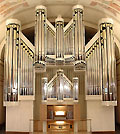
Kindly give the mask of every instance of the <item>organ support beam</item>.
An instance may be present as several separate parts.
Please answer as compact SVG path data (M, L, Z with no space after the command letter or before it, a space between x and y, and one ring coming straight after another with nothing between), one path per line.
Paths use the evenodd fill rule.
M46 17L47 19L46 14L46 7L41 5L42 6L37 6L36 8L35 15L36 19L35 20L35 65L44 68L45 66L45 60L46 50L45 52L46 48Z
M73 7L73 16L74 32L74 48L75 64L75 70L78 69L84 69L85 67L85 33L83 21L83 6L79 5L77 5Z
M103 101L116 101L116 67L115 50L114 40L113 29L113 20L109 18L104 18L99 21L100 37L101 53L102 69L102 89Z
M4 65L4 86L5 96L4 100L7 101L17 101L18 99L18 95L19 83L20 85L19 81L20 77L19 76L19 65L20 57L19 53L20 41L20 33L19 35L20 29L20 22L16 19L10 19L6 21L6 43L5 48Z
M64 61L64 29L63 31L64 24L64 20L65 19L61 18L60 14L55 21L56 31L56 62L59 63L63 63Z

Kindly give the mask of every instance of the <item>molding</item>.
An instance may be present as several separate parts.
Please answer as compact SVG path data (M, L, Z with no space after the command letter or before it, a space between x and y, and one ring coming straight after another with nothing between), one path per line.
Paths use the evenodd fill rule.
M95 131L97 132L92 132L92 134L115 134L115 131Z
M5 134L29 134L29 132L18 132L10 131L6 131Z

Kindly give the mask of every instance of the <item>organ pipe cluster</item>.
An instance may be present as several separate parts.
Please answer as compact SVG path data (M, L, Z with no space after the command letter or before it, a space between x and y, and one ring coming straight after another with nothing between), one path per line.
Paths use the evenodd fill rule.
M4 82L5 100L8 101L17 101L18 99L18 89L20 85L19 84L19 64L20 58L19 60L20 54L19 56L20 39L20 33L19 35L20 27L20 22L18 20L14 19L11 19L6 21L6 42L5 49L4 66Z
M33 95L33 84L34 74L33 61L34 55L32 51L27 45L28 44L23 43L25 42L21 40L20 51L20 58L21 56L20 61L20 95Z
M78 100L79 94L79 89L78 86L79 88L78 83L79 85L78 81L78 77L74 77L73 80L73 98L74 100Z
M85 64L85 36L84 31L85 33L83 22L83 7L79 5L77 5L73 7L73 16L74 32L74 50L75 60L77 61L81 61L82 64Z
M33 52L28 46L21 38L20 40L20 23L18 20L14 19L11 19L6 21L6 43L5 47L4 66L4 86L5 96L4 100L7 101L18 101L19 97L18 95L33 95L33 91L34 83L33 85L34 79L34 75L33 60L34 56Z
M102 69L102 87L103 101L115 101L116 99L116 67L115 52L115 48L113 34L113 23L112 19L107 18L103 18L100 22L99 25L100 33L100 37L101 53Z
M35 18L36 16L35 23L35 64L38 63L42 64L43 65L44 65L46 52L45 49L46 51L46 7L42 6L37 6L36 9Z
M43 79L42 77L42 100L47 100L48 88L48 78L44 77Z
M61 100L69 99L78 100L79 89L78 86L78 79L77 77L73 78L73 83L71 83L65 75L64 76L63 70L58 70L56 75L48 84L48 79L46 77L42 78L42 100L46 100L52 98L52 99Z
M64 29L63 31L64 24L64 20L60 17L62 16L57 16L59 17L55 20L56 22L55 26L56 24L56 61L58 61L63 62L64 60Z
M55 55L56 49L55 51L56 45L56 38L54 37L56 37L55 33L50 26L47 25L47 53L45 54L50 55Z
M71 24L69 28L68 26L68 28L64 33L64 49L65 47L64 51L65 49L65 55L74 55L74 48L73 35L73 24Z
M57 64L69 63L73 62L74 65L75 63L75 69L79 70L81 69L85 69L85 49L84 34L83 15L83 7L79 5L77 5L73 7L73 20L67 25L66 30L65 30L63 17L62 19L60 15L59 15L55 21L55 28L50 23L47 19L46 14L46 7L42 6L38 6L36 7L35 34L35 63L36 67L46 68L45 67L46 62L51 63L59 63Z
M101 93L101 63L100 59L101 59L100 55L100 51L99 40L97 40L87 52L86 55L87 71L87 94L90 95L100 95Z

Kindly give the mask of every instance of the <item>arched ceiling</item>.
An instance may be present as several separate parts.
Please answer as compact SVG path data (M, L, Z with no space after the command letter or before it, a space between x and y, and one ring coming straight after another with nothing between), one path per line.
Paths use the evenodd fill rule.
M5 33L5 23L6 19L11 18L16 18L20 20L22 25L22 29L30 28L30 27L34 26L35 14L35 7L38 5L45 5L47 8L47 13L48 19L52 22L54 22L55 19L60 13L67 23L72 17L72 7L77 4L80 4L84 6L84 17L85 25L97 29L99 19L103 18L104 17L109 17L113 18L114 22L114 29L116 37L120 40L120 36L119 38L120 32L120 0L0 0L0 42L3 40Z

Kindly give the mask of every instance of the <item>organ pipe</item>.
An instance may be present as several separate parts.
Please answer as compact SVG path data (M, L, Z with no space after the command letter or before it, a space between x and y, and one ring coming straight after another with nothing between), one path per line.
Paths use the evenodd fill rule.
M34 76L34 72L33 61L34 55L30 48L21 40L20 52L21 56L20 54L21 59L20 62L20 71L21 69L20 74L20 79L21 77L20 82L20 95L33 95L33 89L34 83L33 85L34 79L33 80Z
M56 44L55 32L50 28L51 27L47 25L47 55L55 55L55 50L56 52L55 47L56 49L56 45L55 42Z
M78 100L79 94L78 82L78 78L76 77L74 77L73 80L73 98L74 100Z
M74 48L75 48L74 50L75 60L78 61L80 60L83 61L84 64L85 60L85 39L84 39L85 37L84 32L85 32L84 28L83 19L83 6L79 5L77 5L73 7L73 16L74 30Z
M42 64L42 63L44 64L46 52L45 49L46 51L46 7L45 7L41 5L42 6L37 6L36 9L35 18L36 16L35 23L35 63L39 63Z
M99 23L100 33L100 40L101 48L101 52L102 58L101 56L102 64L102 87L103 101L115 101L116 99L116 67L115 50L114 40L113 29L113 20L109 18L105 18L101 19Z
M57 16L59 17L55 20L56 32L56 61L64 62L62 61L64 61L64 29L63 31L64 24L64 20L60 17L62 16Z
M8 101L17 101L18 99L19 80L19 71L18 73L19 69L18 70L19 66L19 54L20 38L19 34L20 28L20 22L16 19L10 19L6 21L6 42L5 49L4 64L5 68L4 69L4 78L5 76L4 81L5 94L5 100Z
M86 57L87 69L86 67L87 73L87 94L90 95L100 95L101 93L101 63L100 59L101 61L100 56L101 58L100 49L99 40L96 40L96 41L92 46L87 52Z
M63 77L63 70L59 70L58 72L57 70L57 77L58 75L57 82L57 86L58 96L58 100L63 100L64 90L64 81L62 77Z
M64 54L67 55L74 55L74 49L73 36L73 24L71 24L69 28L65 31L64 36L64 44L65 48L64 46L65 52Z
M44 77L43 79L42 77L42 100L47 100L47 99L48 95L47 97L48 91L48 78Z

